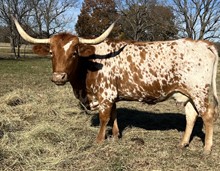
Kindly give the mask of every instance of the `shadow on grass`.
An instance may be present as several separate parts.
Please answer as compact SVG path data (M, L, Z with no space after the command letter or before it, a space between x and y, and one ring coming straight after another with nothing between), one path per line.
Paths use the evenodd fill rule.
M117 109L118 117L117 115L118 120L118 124L120 132L120 137L124 136L123 135L123 131L127 128L130 127L134 127L141 128L147 130L158 130L162 131L173 130L178 130L179 132L183 132L185 131L186 121L185 116L184 114L176 113L157 113L141 111L124 108L119 108ZM203 122L201 118L199 117L196 122L191 136L191 140L190 141L195 137L199 137L203 143L204 145L204 141L205 135L202 130L203 126ZM92 126L98 126L99 124L99 120L98 115L94 115L91 122L92 122Z

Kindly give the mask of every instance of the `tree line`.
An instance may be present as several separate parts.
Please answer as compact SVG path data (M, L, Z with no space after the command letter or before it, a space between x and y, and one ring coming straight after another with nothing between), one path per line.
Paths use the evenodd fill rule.
M146 0L84 0L81 9L75 28L77 35L83 37L95 37L102 33L110 24L116 20L118 20L116 25L110 37L116 39L126 39L138 41L148 41L167 40L185 37L191 38L196 40L200 39L220 42L220 0L172 0L168 1ZM13 50L16 56L19 57L19 50L16 54L15 47L19 48L20 44L23 43L15 28L11 19L11 15L15 16L29 34L37 38L49 37L58 32L65 31L68 23L70 23L72 18L66 16L71 16L79 5L77 0L0 0L0 41L6 42L10 42Z

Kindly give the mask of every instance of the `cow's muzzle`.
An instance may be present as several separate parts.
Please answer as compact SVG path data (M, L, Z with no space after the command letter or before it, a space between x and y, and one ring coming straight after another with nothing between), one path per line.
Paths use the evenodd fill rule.
M66 73L63 72L63 73L54 72L52 76L51 81L55 83L57 85L63 85L68 81L68 77Z

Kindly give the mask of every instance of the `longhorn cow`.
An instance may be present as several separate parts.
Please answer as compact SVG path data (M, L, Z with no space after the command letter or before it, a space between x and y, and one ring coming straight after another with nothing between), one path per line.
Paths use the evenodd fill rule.
M99 109L100 129L96 141L101 143L105 138L106 126L111 118L113 121L113 127L112 131L114 139L118 137L119 131L116 114L116 102L123 100L145 102L149 104L154 104L163 101L172 96L177 102L181 102L185 104L186 126L183 137L180 143L180 147L184 147L189 144L190 137L196 120L197 116L201 116L203 120L205 128L205 140L204 153L210 153L213 142L213 123L217 115L218 101L216 87L216 82L218 55L216 48L211 42L200 40L196 41L189 39L183 39L168 41L144 42L105 40L114 26L113 23L100 37L93 39L86 39L67 33L60 33L47 39L37 39L30 36L24 31L15 18L14 21L20 35L27 41L36 44L50 44L49 51L41 45L33 49L38 53L42 51L47 53L51 52L53 70L52 81L58 85L63 85L69 81L72 87L76 98L92 109Z

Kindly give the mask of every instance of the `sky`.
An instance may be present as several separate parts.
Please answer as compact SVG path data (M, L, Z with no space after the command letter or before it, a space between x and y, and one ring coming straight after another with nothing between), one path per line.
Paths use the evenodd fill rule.
M78 0L78 7L76 8L70 9L72 10L67 13L70 13L66 15L68 15L72 18L72 22L69 23L66 28L68 30L64 30L70 32L71 32L75 34L75 25L78 19L78 15L80 14L80 10L82 5L83 0Z

